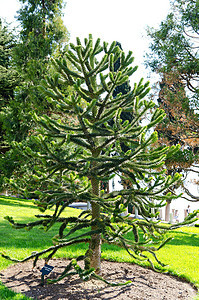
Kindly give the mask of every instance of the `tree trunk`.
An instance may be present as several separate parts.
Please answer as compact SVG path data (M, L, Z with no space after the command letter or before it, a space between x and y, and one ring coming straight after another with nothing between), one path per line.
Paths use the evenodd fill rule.
M169 216L170 212L170 203L172 202L168 201L166 202L165 215L165 221L169 222L170 218Z
M90 266L94 268L96 273L99 274L101 273L101 234L94 234L91 238L91 240L89 248L91 250L90 253ZM92 202L91 204L92 214L92 220L101 218L100 217L100 206L97 204ZM92 178L91 180L93 193L98 196L99 194L99 190L100 182L96 178ZM92 226L92 230L96 230L99 228L96 226Z

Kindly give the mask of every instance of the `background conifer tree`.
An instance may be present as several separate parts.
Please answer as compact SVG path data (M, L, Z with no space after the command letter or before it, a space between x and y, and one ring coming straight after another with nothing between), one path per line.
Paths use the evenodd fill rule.
M0 105L1 103L0 110L0 157L3 159L0 159L0 187L3 183L3 179L5 175L9 177L10 173L10 165L12 164L9 156L7 160L6 154L10 147L10 131L11 127L16 129L16 123L14 122L14 118L10 118L11 108L15 101L15 90L17 86L21 83L21 79L15 67L13 59L13 50L16 45L16 39L13 31L8 30L7 25L3 26L3 25L0 19Z
M168 241L163 237L166 230L180 226L181 224L165 226L155 219L159 214L153 212L163 205L165 200L172 198L170 194L163 193L180 178L178 174L173 177L164 175L164 170L160 171L167 153L173 154L177 147L155 148L150 147L157 139L157 133L149 130L165 117L163 110L155 109L150 120L143 125L140 121L154 106L154 102L144 100L145 95L149 92L149 83L143 84L142 80L125 94L120 93L112 97L116 87L128 82L129 78L138 67L132 67L133 58L131 50L127 55L113 42L110 46L104 42L102 46L99 38L95 43L91 35L83 43L77 37L77 45L70 44L70 49L66 54L66 58L52 60L57 72L52 76L47 77L40 87L42 93L56 108L59 113L59 118L46 115L40 117L35 115L35 119L40 127L40 134L33 136L40 152L35 152L29 148L23 149L23 145L18 144L26 158L34 159L35 164L32 174L28 174L30 179L24 176L18 183L21 189L31 190L31 181L37 181L38 187L36 192L39 198L36 202L37 206L43 211L51 207L55 212L51 215L38 215L39 220L25 224L15 222L10 216L5 218L16 228L30 228L43 225L46 231L57 222L60 224L59 233L54 238L55 245L39 253L34 253L29 257L24 259L35 258L35 263L42 254L49 253L45 260L47 263L60 248L77 243L88 243L88 249L85 254L70 262L59 279L67 275L72 269L84 279L88 279L92 275L98 278L101 271L101 246L102 242L112 243L126 249L130 255L136 259L147 260L153 265L146 253L151 253L158 262L155 252ZM131 183L129 187L123 190L106 193L100 189L100 181L107 181L117 174ZM65 208L74 201L90 201L91 209L80 213L78 217L67 218L62 215ZM130 202L137 208L142 219L131 219L124 214ZM133 112L133 120L122 120L121 112ZM71 92L63 92L59 87L63 85L70 86ZM193 221L194 213L187 218L182 224L187 224ZM84 270L77 265L78 260L84 260L85 264ZM120 66L116 71L113 64L120 58ZM134 239L130 240L126 235L130 231L134 233ZM70 126L67 119L74 116L74 121ZM124 152L120 144L125 144L129 149ZM67 60L75 67L76 71L70 69ZM152 241L157 243L157 247L151 245ZM109 120L113 120L113 125L109 124ZM13 182L16 188L18 182ZM84 234L79 230L85 229Z
M68 33L66 28L63 23L62 17L63 1L59 0L52 1L50 0L41 0L37 1L27 0L20 0L21 4L21 8L17 13L17 20L20 24L21 28L20 33L20 38L14 52L15 65L23 78L23 85L18 89L16 101L23 103L24 108L27 112L27 121L30 127L32 119L29 115L31 110L43 113L45 109L49 112L50 108L40 96L37 89L37 86L41 80L49 70L49 61L51 57L61 56L68 40Z
M1 82L0 98L3 105L0 107L0 121L2 129L2 138L4 149L0 156L0 167L1 173L0 180L2 184L0 188L8 190L9 188L6 183L6 178L10 178L13 172L18 173L19 169L18 166L24 164L24 168L27 168L26 162L20 160L17 150L12 143L14 141L21 142L34 148L34 143L30 141L29 136L34 130L33 112L35 111L39 114L46 112L50 114L52 107L39 94L37 86L44 75L54 70L49 70L49 63L50 57L57 57L65 52L66 43L68 39L68 34L67 30L63 24L62 18L63 0L52 1L46 0L37 1L27 0L20 0L21 7L17 14L17 20L20 24L20 31L7 34L7 41L1 40L4 44L0 55L4 61L1 67L2 71L0 77ZM5 29L1 27L0 32L2 38L5 38Z

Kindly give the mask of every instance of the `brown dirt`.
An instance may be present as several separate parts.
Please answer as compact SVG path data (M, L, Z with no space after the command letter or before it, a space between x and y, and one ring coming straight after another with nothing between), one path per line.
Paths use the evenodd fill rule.
M82 282L77 275L65 279L55 284L50 284L42 286L40 285L41 279L41 274L40 270L44 264L42 260L38 262L37 266L33 271L32 266L32 262L27 262L10 266L8 269L1 271L1 281L8 287L16 292L20 292L34 299L57 300L83 300L90 299L94 300L99 299L111 299L124 300L129 299L140 300L163 300L192 299L196 296L197 292L190 284L175 277L146 269L134 264L103 261L102 263L103 275L107 280L114 282L124 282L128 280L132 281L131 285L119 287L111 287L100 281L94 279L88 282ZM49 264L55 267L53 270L46 278L54 278L63 271L63 267L67 265L67 261L62 259L52 259Z

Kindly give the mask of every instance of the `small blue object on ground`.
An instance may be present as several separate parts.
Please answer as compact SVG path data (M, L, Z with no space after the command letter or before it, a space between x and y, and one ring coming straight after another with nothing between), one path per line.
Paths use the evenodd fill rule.
M54 267L46 264L45 263L44 267L39 271L42 272L42 275L47 275L52 271Z

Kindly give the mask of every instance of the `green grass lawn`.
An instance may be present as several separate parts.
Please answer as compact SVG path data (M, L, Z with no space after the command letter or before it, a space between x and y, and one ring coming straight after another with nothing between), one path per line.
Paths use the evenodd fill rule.
M24 229L17 230L12 228L8 222L9 221L4 220L4 216L13 216L16 221L23 222L34 220L34 215L39 213L38 209L33 205L31 200L23 200L16 198L4 197L0 197L0 234L1 238L0 245L0 252L4 252L14 258L21 259L29 255L34 251L40 251L52 245L51 239L57 232L58 227L56 225L46 233L41 229L37 228L27 231ZM171 273L187 280L199 288L199 227L184 227L166 234L175 237L169 243L159 250L157 256L163 263L168 264L167 268L158 267L164 271L168 270ZM102 247L102 258L113 261L124 262L134 262L134 261L125 250L121 249L118 247L105 244ZM60 249L57 253L56 257L61 257L72 258L84 253L87 248L86 244L72 246L67 249ZM0 284L0 299L24 300L28 298L20 294L14 294L4 286ZM0 270L9 266L12 262L9 261L0 257ZM78 215L79 211L72 208L68 208L65 213L65 215ZM146 266L146 262L140 265Z

